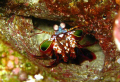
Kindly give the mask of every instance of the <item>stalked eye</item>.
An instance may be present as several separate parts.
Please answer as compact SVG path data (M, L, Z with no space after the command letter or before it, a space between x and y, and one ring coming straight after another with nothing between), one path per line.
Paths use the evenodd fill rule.
M63 28L65 28L65 23L60 23L60 27Z
M57 31L59 27L58 25L54 25L53 28L56 32Z

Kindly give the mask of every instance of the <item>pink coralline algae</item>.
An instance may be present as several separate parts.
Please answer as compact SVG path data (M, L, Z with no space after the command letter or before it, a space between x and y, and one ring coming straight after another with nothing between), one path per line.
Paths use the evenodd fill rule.
M115 20L114 25L113 33L114 39L118 49L120 50L120 10Z

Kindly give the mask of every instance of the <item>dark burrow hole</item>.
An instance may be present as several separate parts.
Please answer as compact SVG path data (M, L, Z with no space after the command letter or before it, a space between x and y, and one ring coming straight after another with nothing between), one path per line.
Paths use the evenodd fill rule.
M8 1L9 0L0 0L0 7L4 7Z
M97 41L96 38L92 35L89 34L85 35L85 36L81 41L80 39L79 44L84 47L78 48L79 47L75 47L75 49L74 49L76 54L76 58L74 59L70 58L69 55L71 54L65 54L68 55L69 59L68 57L68 62L64 62L62 57L61 54L58 54L61 59L59 62L60 63L74 64L79 65L83 62L87 60L90 61L97 59L96 58L96 54L95 56L94 52L92 52L88 49L85 47L91 46L98 43L98 39ZM59 27L60 23L61 22L56 21L52 21L43 19L40 19L32 17L32 21L33 23L34 29L42 29L38 27L41 25L46 25L45 29L46 28L52 28L53 30L53 27L56 23ZM71 26L67 24L66 23L66 28L69 29L72 27L73 26ZM54 53L54 50L53 52L52 59L56 59L56 57ZM84 32L83 34L85 34Z
M104 14L103 16L102 14L103 19L106 19L107 17L108 16Z
M59 22L61 21L55 21L43 19L39 19L39 18L32 17L32 21L33 23L34 29L36 29L41 25L46 25L48 27L52 27L56 24L59 26L61 22L65 22L63 21ZM66 27L64 27L68 29L71 28L71 26L67 24L66 23Z

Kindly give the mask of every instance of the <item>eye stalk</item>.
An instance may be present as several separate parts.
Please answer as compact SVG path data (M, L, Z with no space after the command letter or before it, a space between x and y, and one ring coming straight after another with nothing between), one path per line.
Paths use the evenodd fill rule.
M63 30L65 27L65 23L60 23L60 26Z
M53 28L56 32L59 28L59 26L58 25L54 25Z
M67 31L65 28L65 23L60 23L60 26L59 26L55 24L53 27L56 35L60 34L61 33L66 33Z

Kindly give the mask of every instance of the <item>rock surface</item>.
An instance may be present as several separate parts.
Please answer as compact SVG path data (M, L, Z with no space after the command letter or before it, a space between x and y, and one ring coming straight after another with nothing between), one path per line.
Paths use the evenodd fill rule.
M81 76L80 72L73 74L72 75L73 71L74 73L73 68L70 73L64 72L64 69L69 69L73 65L68 65L61 64L54 68L50 71L50 69L45 69L47 70L51 73L52 73L54 77L56 73L59 77L57 75L56 79L61 79L60 76L65 73L65 76L71 77L75 76L76 77L72 79L75 79L81 77L82 77L83 81L89 81L88 78L94 79L97 78L104 80L104 76L105 78L105 82L111 80L111 78L107 78L107 80L106 79L105 74L107 77L107 73L110 77L113 74L109 75L109 72L114 72L115 75L116 73L116 77L113 78L115 78L120 75L117 73L119 67L117 62L116 62L119 58L120 57L113 40L113 29L114 19L117 14L119 7L119 0L76 0L78 1L70 0L57 0L59 1L53 0L54 1L48 0L29 0L25 1L21 0L4 0L0 1L0 14L1 24L0 29L2 40L7 41L11 47L12 46L15 50L16 49L21 53L26 53L23 51L27 49L25 48L31 47L31 51L30 52L34 54L39 54L36 43L36 41L34 41L34 38L28 38L30 31L34 30L32 18L35 17L35 18L51 20L51 21L64 22L69 25L72 26L78 26L87 34L92 34L98 41L99 39L99 44L101 47L105 56L105 61L103 56L102 62L104 59L104 65L102 71L100 72L97 71L96 75L91 76L92 72L91 71L90 75L85 76ZM52 71L56 71L55 69L61 69L62 66L63 74L59 74L58 72L54 72ZM82 67L76 66L75 71L78 67L79 70ZM98 53L103 53L101 52L95 52ZM101 76L96 76L99 74ZM93 67L90 67L88 70ZM20 32L20 34L16 33ZM103 78L99 78L102 77L103 75ZM39 61L42 62L42 60ZM26 40L24 41L21 40ZM73 67L74 69L74 64Z

